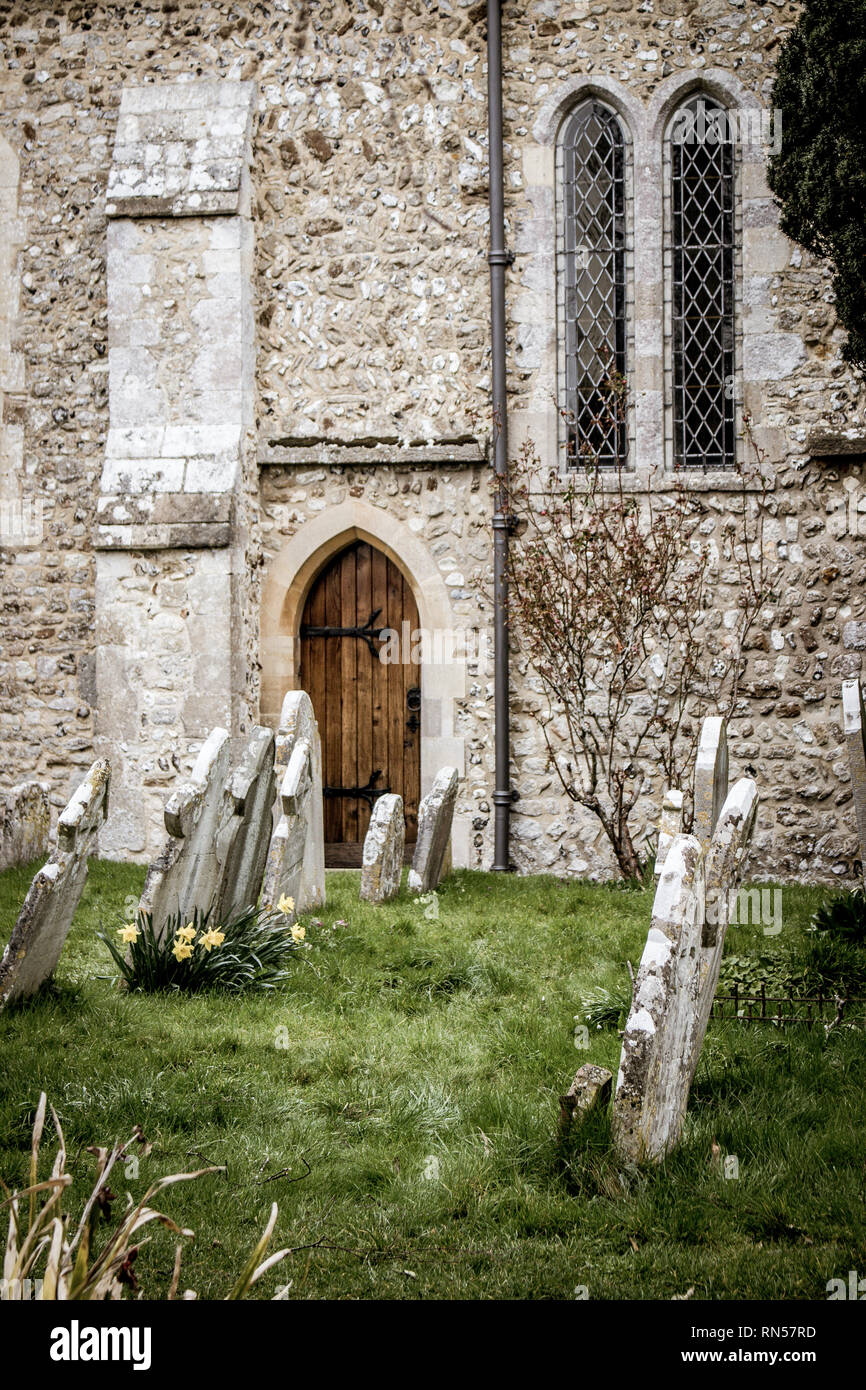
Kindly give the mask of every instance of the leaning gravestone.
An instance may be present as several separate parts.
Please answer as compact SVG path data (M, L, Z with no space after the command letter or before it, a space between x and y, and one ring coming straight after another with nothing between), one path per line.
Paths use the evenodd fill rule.
M633 1000L625 1032L614 1103L613 1138L620 1155L630 1161L658 1160L679 1141L689 1094L712 1009L731 906L742 877L757 810L757 786L751 778L739 780L726 798L706 856L695 837L678 836L668 855L653 906L652 923L636 979Z
M360 898L365 901L380 902L392 898L399 891L403 864L405 840L405 823L403 801L400 795L390 793L381 796L376 801L363 847Z
M655 877L660 877L666 857L675 838L682 831L683 807L683 792L669 788L664 795L659 825L655 864Z
M50 806L47 786L34 780L12 787L7 793L0 793L0 870L17 865L26 864L48 852L50 824Z
M719 716L705 718L702 727L695 766L694 787L694 833L705 850L708 846L723 805L728 793L728 753L725 720Z
M96 847L99 824L107 815L110 768L108 761L97 760L59 817L57 829L57 845L46 864L35 874L0 964L0 1009L12 999L33 994L55 970L88 874L88 859Z
M230 743L227 731L216 727L202 746L189 779L174 792L165 807L164 818L168 838L160 855L149 867L138 910L151 914L157 938L163 934L167 917L179 912L187 921L197 907L203 914L211 909L215 902L235 827L232 823L234 806L226 787L229 769Z
M233 812L231 841L225 856L220 883L215 902L215 920L222 925L243 910L257 903L262 883L273 824L272 815L275 796L274 735L270 729L255 725L238 766L231 775L227 789Z
M625 1030L614 1100L612 1131L614 1145L622 1158L635 1162L660 1159L680 1136L691 1078L684 1063L691 1038L698 991L698 959L704 921L704 857L700 843L695 836L678 835L668 854L654 899L651 925L635 981L632 1003Z
M866 716L859 679L842 681L843 719L843 732L848 755L853 798L859 835L861 864L861 871L866 874L866 746L863 741L866 734Z
M699 957L697 1001L688 1052L690 1085L696 1071L710 1016L718 982L727 927L732 918L757 815L758 791L753 778L742 778L732 788L722 809L706 859L705 876L705 915Z
M323 806L320 738L311 701L305 691L287 693L283 703L276 741L275 763L281 814L270 842L262 890L262 901L274 908L283 896L292 898L296 915L323 903L325 895Z
M435 890L441 879L447 850L449 846L452 822L459 780L458 769L446 766L438 772L430 792L422 800L419 807L417 840L407 884L412 891L423 894Z

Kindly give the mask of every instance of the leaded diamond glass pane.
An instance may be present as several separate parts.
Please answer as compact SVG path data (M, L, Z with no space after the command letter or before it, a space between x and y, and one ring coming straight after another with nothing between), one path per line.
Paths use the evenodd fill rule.
M674 452L676 467L730 467L735 463L734 370L734 208L733 147L726 112L703 95L691 98L677 113L671 135L672 198Z
M581 104L568 119L562 143L564 186L564 285L565 383L569 463L595 462L608 467L624 461L627 445L622 409L609 391L612 377L626 375L624 136L616 115L592 99Z

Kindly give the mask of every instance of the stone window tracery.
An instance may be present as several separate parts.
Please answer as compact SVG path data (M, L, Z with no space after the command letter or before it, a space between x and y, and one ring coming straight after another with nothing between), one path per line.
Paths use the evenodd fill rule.
M565 413L567 462L572 466L593 462L609 467L624 464L628 451L627 413L611 388L626 377L628 328L628 145L623 125L615 112L593 96L580 102L565 120L559 142L561 205L559 257L560 306L563 344L561 404Z
M705 93L689 96L677 109L669 127L666 156L668 207L665 254L669 293L669 377L674 468L731 468L736 460L735 381L736 365L735 258L736 254L735 193L735 142L727 110Z

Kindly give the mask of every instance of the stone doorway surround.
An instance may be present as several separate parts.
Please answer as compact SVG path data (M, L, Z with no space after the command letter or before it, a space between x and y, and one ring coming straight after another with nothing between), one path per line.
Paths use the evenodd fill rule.
M261 667L261 723L275 727L284 693L298 687L300 656L300 626L306 598L315 578L329 559L355 540L363 540L383 551L404 575L416 600L421 628L431 633L450 631L458 626L441 572L424 542L396 517L358 498L334 506L305 522L284 544L271 563L263 582L260 637ZM421 795L427 794L440 767L450 765L465 773L464 738L456 733L457 702L466 695L466 669L462 661L430 659L421 664ZM456 811L452 836L453 861L457 867L469 864L471 837L471 818Z

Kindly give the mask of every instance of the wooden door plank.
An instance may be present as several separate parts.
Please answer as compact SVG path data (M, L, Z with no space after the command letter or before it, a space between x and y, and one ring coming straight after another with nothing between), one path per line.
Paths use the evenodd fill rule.
M371 767L383 771L378 785L388 786L389 757L388 740L388 683L393 667L384 664L378 659L372 663L371 699ZM389 627L388 612L387 571L388 559L379 549L371 548L371 609L381 609L377 622L381 628Z
M364 642L356 641L356 668L357 674L356 699L357 785L364 785L374 769L372 758L372 667L379 662ZM356 563L356 597L358 622L364 624L377 606L372 603L371 592L372 547L365 543L358 545ZM371 810L365 801L358 801L358 839L363 842L369 825Z
M407 722L411 715L408 704L408 693L411 688L421 686L421 665L410 660L403 665L403 778L407 841L414 843L417 837L417 818L420 789L420 728L412 730L407 727ZM410 634L414 634L419 626L417 607L408 581L402 577L402 598L404 621L408 622ZM410 637L410 657L413 649ZM420 720L420 710L417 715Z
M324 761L324 785L337 786L342 785L342 733L343 689L340 638L321 639L326 650L325 667L327 710L324 742L326 746ZM325 626L342 626L341 562L337 561L328 568L325 579L326 597ZM332 803L333 810L331 820L334 841L342 841L344 837L344 806L341 798L333 798Z
M357 675L358 639L344 636L340 641L341 653L342 711L342 768L339 785L350 788L358 785L358 708ZM356 581L357 545L344 552L340 573L341 605L340 626L351 627L365 620L358 613ZM343 840L350 843L359 841L359 804L357 798L341 798L343 805Z
M386 771L388 784L393 791L403 794L403 662L387 667L388 703L387 731L388 761ZM389 558L386 571L387 587L386 594L388 625L401 634L401 625L403 618L402 589L402 574Z

